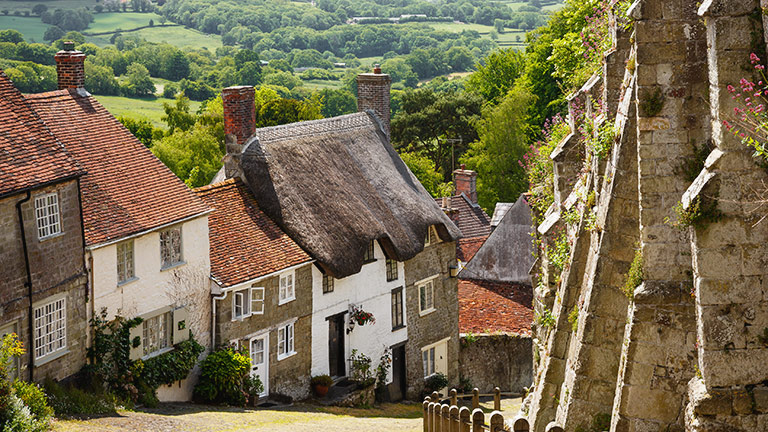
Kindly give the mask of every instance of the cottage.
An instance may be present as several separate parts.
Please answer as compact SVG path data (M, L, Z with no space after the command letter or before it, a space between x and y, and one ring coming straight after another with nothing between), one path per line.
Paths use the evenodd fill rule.
M173 349L173 345L193 335L203 346L210 346L210 305L208 277L210 273L208 238L208 209L190 190L83 88L85 55L69 43L56 56L60 90L27 96L27 102L61 143L87 171L80 180L86 264L89 278L88 317L94 316L106 307L110 318L117 314L130 318L138 316L144 318L143 324L134 329L133 337L138 336L141 343L130 351L133 359L151 357ZM178 386L162 386L157 393L161 400L185 400L190 398L194 380L187 379ZM84 331L75 337L84 342L87 336Z
M393 360L388 376L388 394L393 399L418 396L423 389L424 377L439 372L446 373L454 383L458 378L458 314L456 296L456 279L452 277L450 267L455 265L455 244L460 232L434 202L389 144L389 76L377 69L372 73L358 76L360 113L325 119L254 130L254 91L252 87L225 88L223 95L227 153L224 170L227 178L237 178L249 187L260 209L315 261L312 270L312 298L303 300L311 305L311 373L343 377L350 373L348 360L354 350L372 358L376 367L383 355ZM425 238L431 243L432 253L425 253ZM372 314L375 322L358 318Z
M261 211L248 187L240 179L231 179L195 190L200 199L214 210L209 216L210 239L212 311L213 319L212 340L214 346L230 345L248 350L251 358L252 375L258 376L264 387L262 396L281 394L295 398L308 397L312 353L311 334L312 319L313 277L312 259L270 219Z
M16 332L25 346L26 352L14 366L14 376L39 382L46 378L63 379L78 371L85 362L85 346L87 291L80 195L80 186L85 170L50 132L4 73L0 70L0 155L0 223L0 336Z

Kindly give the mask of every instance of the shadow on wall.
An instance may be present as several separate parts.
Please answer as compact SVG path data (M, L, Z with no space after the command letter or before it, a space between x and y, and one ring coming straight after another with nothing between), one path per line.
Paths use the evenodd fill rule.
M460 360L460 371L463 378L469 381L470 387L477 387L481 393L492 392L497 385L502 391L525 394L524 388L532 386L532 341L530 337L501 334L489 335L466 335L461 337Z

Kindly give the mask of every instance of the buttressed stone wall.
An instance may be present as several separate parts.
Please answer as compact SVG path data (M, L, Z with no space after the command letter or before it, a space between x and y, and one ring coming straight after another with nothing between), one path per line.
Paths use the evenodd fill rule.
M555 424L569 431L663 432L674 431L768 431L768 226L768 205L768 171L752 155L753 151L723 126L737 104L727 86L738 86L741 79L760 81L750 59L751 52L766 60L765 0L636 0L623 17L615 6L611 30L614 48L605 54L602 70L569 98L571 134L553 151L555 200L537 231L543 244L552 245L565 235L570 246L568 260L561 270L541 256L535 278L534 385L522 408L535 431L543 432ZM614 126L607 154L594 151L599 132L607 124ZM627 286L631 268L643 271ZM584 121L593 122L588 128L578 126ZM595 137L580 135L595 130Z

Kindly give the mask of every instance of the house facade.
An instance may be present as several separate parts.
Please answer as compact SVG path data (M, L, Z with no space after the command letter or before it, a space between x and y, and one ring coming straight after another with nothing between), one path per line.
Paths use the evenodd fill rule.
M12 365L14 377L39 382L47 378L63 379L77 372L85 363L85 349L87 290L79 182L84 170L49 132L7 77L0 70L0 130L5 131L0 138L0 152L4 155L0 162L0 263L0 336L17 333L27 352Z
M118 315L128 318L141 317L145 321L132 331L131 338L138 337L141 343L131 351L131 359L148 358L172 350L174 345L192 336L205 347L210 347L210 304L208 278L210 271L207 216L209 209L169 170L83 88L85 55L70 44L56 54L60 90L26 96L27 101L51 132L87 171L80 180L85 250L85 260L89 281L87 316L92 317L106 310L108 319ZM163 386L158 390L159 400L189 400L196 379L194 374L177 385Z
M259 377L264 387L262 396L278 394L300 399L308 397L312 354L313 260L260 210L247 186L236 178L194 190L199 198L214 210L209 216L210 230L212 316L212 338L214 347L228 345L247 350L251 358L251 375Z

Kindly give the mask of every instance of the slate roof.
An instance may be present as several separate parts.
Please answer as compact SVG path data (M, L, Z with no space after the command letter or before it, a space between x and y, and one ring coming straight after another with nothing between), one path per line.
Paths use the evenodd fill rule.
M230 179L223 182L195 189L197 196L213 210L209 217L209 227L211 275L223 287L228 287L303 263L311 261L311 257L304 251L284 232L260 210L247 185L239 180Z
M459 333L473 333L478 334L499 332L506 333L511 333L523 336L531 336L531 325L533 321L532 296L532 289L530 285L525 285L501 282L460 279L458 283L459 309Z
M469 238L486 237L491 233L490 220L488 216L479 205L472 203L465 194L462 194L451 197L451 208L458 210L458 227L461 232L463 238ZM440 206L442 198L436 198L435 201Z
M83 197L83 213L86 244L91 246L121 238L203 213L208 209L173 173L108 112L96 99L82 89L68 89L25 96L28 102L44 121L52 133L87 170L81 181L81 190Z
M453 241L460 237L460 232L435 202L399 157L382 130L380 120L370 111L331 118L258 129L246 143L240 159L245 178L262 210L321 265L333 277L342 278L359 272L362 266L364 252L371 240L378 240L387 255L400 261L408 260L423 250L423 241L430 226L434 225L440 238L445 241Z
M501 221L506 214L509 209L513 207L514 203L509 203L497 202L490 222L491 227L496 227Z
M19 192L40 185L47 184L82 175L84 170L72 157L64 147L50 132L39 117L31 108L2 70L0 70L0 197Z

